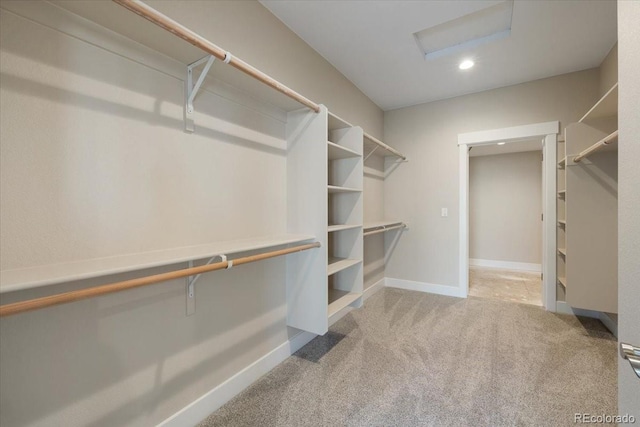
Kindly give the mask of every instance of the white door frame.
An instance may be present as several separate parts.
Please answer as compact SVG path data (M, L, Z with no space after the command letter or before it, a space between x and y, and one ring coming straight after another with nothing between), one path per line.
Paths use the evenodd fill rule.
M458 134L460 185L460 213L459 236L460 240L459 267L460 287L464 296L468 296L469 241L469 147L492 144L502 141L516 143L537 138L543 138L543 174L545 185L543 189L543 212L544 216L542 241L543 247L543 305L547 311L556 312L556 252L557 248L556 229L557 225L556 210L557 193L556 189L557 155L557 136L560 126L558 121Z

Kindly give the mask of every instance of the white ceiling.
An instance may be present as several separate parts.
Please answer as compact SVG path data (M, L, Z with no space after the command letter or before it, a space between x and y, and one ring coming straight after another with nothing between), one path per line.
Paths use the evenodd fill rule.
M262 4L331 63L381 108L387 110L491 89L595 67L600 64L617 39L616 13L616 0L516 0L514 4L511 35L507 38L432 60L425 60L412 34L501 2L480 0L462 1L398 1L261 0ZM472 57L477 64L469 71L459 71L458 65L462 58Z

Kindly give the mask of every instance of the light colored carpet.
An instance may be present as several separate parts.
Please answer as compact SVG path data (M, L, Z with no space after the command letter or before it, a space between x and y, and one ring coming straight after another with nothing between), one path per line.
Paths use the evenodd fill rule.
M542 285L540 273L518 271L472 266L469 270L469 295L478 297L504 301L509 301L540 306L542 306Z
M362 309L354 311L335 324L327 334L314 340L205 420L200 426L566 426L573 425L574 413L615 414L617 409L617 386L616 341L599 321L549 313L538 307L476 298L462 299L387 288L369 298Z

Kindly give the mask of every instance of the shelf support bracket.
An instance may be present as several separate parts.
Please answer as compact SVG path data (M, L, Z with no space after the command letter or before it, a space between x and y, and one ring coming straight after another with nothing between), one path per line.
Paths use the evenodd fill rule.
M187 65L187 77L185 83L185 103L184 110L185 132L189 133L193 133L195 129L194 116L194 108L193 103L195 98L215 59L214 55L209 55L199 60ZM203 64L205 64L204 68L197 80L195 84L193 84L193 70Z
M195 314L195 285L201 274L193 276L188 276L186 279L186 312L187 316ZM220 255L216 255L210 258L204 265L208 265L214 262L219 257L221 262L227 261L226 255L222 254ZM193 261L189 261L188 265L191 269L193 266ZM230 262L232 266L232 262L230 261Z

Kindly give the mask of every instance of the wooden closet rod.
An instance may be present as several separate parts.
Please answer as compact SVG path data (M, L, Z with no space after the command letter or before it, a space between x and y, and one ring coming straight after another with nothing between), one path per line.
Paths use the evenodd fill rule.
M185 27L139 0L112 0L116 3L128 9L164 29L183 39L193 45L221 60L226 62L238 69L289 97L306 106L316 112L320 111L319 105L315 103L252 66L231 54ZM185 2L185 7L189 7L188 2Z
M574 163L578 163L584 158L588 156L592 153L598 150L602 147L610 144L616 140L618 136L618 129L612 133L594 144L580 153L573 159Z
M384 232L396 229L405 228L407 224L400 224L388 227L377 228L371 231L365 232L364 231L363 236L367 236Z
M381 141L370 135L366 133L363 133L365 137L386 150L392 153L403 160L406 160L406 158L403 154L391 147Z
M201 266L182 269L154 275L113 283L98 286L19 302L7 304L0 306L0 317L7 316L52 306L122 291L175 279L227 268L231 266L235 266L315 248L322 246L317 242L287 248L231 260Z

